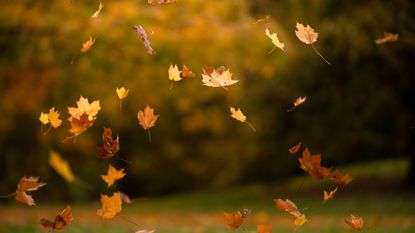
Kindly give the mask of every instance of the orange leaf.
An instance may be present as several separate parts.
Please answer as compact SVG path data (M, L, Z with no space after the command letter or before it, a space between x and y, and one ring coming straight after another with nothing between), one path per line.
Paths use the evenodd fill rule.
M70 114L70 118L68 119L69 123L70 121L71 127L68 131L76 136L80 134L86 130L93 125L93 123L95 120L97 115L101 108L100 105L99 100L89 103L88 99L81 96L79 100L77 102L77 107L68 107L68 113Z
M313 178L318 179L322 179L329 175L330 173L330 169L323 167L320 165L321 161L321 154L313 155L312 156L306 147L302 154L302 158L298 158L300 165L301 169L302 169L308 173Z
M293 202L288 199L285 200L285 201L281 199L274 199L274 201L276 205L276 207L286 212L287 212L293 216L297 218L298 217L302 215L300 211L299 211L297 207Z
M293 104L294 105L293 108L287 110L287 112L291 112L292 111L299 106L304 103L307 99L307 97L306 96L302 97L301 96L297 98Z
M103 218L104 219L110 219L116 216L122 210L121 205L122 207L122 202L120 196L120 194L116 192L111 197L101 194L101 199L102 209L97 210L97 215Z
M376 39L375 42L378 45L390 42L396 42L398 40L399 36L399 34L395 34L386 32L384 32L384 36L381 38Z
M317 41L318 35L318 33L314 31L314 29L308 25L306 27L302 24L297 22L296 25L296 29L295 33L298 39L302 42L306 44L310 44L315 52L329 65L331 65L330 62L325 59L320 52L317 51L313 44Z
M196 74L191 71L184 63L183 66L181 73L181 76L184 78L195 78L196 76Z
M159 116L160 115L154 115L154 108L152 108L147 105L144 110L144 113L143 111L139 111L137 115L138 121L139 119L139 124L146 130L154 126L155 126L155 122L156 122Z
M50 232L52 230L59 230L64 228L70 224L73 220L72 211L70 206L67 206L60 214L55 217L54 221L51 221L47 219L43 218L40 221L41 224L46 232Z
M331 193L327 193L326 191L323 191L324 197L323 196L324 200L324 201L323 203L333 198L338 189L337 187L333 190L329 192Z
M331 178L333 181L335 183L339 185L347 185L352 181L352 177L348 174L347 174L343 176L340 173L338 169L336 169Z
M302 144L300 141L298 144L290 148L289 151L290 154L294 154L298 153L299 150Z
M224 217L227 222L228 223L226 223L229 230L235 230L239 228L242 224L244 220L244 219L241 212L237 211L239 212L233 213L224 213Z
M103 142L103 146L101 147L97 147L97 151L99 154L99 159L107 159L113 157L120 149L119 142L119 138L118 136L115 138L112 137L112 130L113 129L104 127L104 131L102 137Z
M262 224L258 224L257 227L258 233L270 233L272 229L272 225L270 224L265 224L267 225Z
M110 163L108 170L107 175L101 175L102 179L107 183L108 187L112 186L114 183L116 181L122 178L126 175L124 172L124 168L118 170L111 166L111 164Z
M31 191L35 191L39 188L46 185L46 183L38 182L39 178L40 177L32 177L32 176L28 178L24 176L20 180L17 187L15 199L20 202L28 205L31 206L35 205L35 202L31 195L26 194L26 192Z
M356 217L358 216L351 215L351 217L347 219L345 219L345 222L354 229L359 231L363 228L364 222L362 218L360 217Z
M82 43L81 53L82 51L82 53L86 53L92 46L95 42L96 38L92 39L91 35L88 40L86 42Z

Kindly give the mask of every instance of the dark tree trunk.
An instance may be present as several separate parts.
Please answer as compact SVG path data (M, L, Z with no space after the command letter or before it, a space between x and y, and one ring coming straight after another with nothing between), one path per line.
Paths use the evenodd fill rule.
M415 186L415 125L414 125L409 128L408 142L408 154L410 158L410 163L409 172L407 178L408 184L412 186ZM414 117L414 115L410 116L413 117Z

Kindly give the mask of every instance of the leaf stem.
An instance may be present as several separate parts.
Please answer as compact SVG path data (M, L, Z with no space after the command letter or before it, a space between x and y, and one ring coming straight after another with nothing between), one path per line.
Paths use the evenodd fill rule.
M127 163L132 164L132 162L127 160L123 158L118 155L115 155L117 159L121 160L122 161Z
M311 45L313 49L328 65L331 65L331 63L325 59L321 53L319 52L318 51L314 46L312 42Z
M251 124L247 121L245 121L246 124L251 127L255 134L256 130L252 124Z
M122 100L119 100L119 106L121 112L122 110Z
M1 195L0 198L9 198L14 196L15 194L16 196L16 192L13 193L5 195Z
M44 137L51 129L51 125L48 126L50 127L46 130L47 131L42 134Z
M292 107L291 109L287 109L287 112L289 112L293 111L296 107L296 106Z
M147 129L149 140L150 144L152 142L151 137L150 129Z
M137 226L139 225L135 222L125 217L120 214L116 215L127 221Z

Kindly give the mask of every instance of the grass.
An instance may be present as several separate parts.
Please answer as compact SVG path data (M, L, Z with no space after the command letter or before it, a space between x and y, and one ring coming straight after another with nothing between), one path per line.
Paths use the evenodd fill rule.
M276 209L273 203L274 198L287 198L295 202L300 209L307 215L308 222L296 230L300 233L350 233L354 231L344 223L344 218L353 213L362 216L365 221L363 232L384 233L406 233L415 232L415 194L404 187L401 182L407 170L408 162L404 159L393 159L374 162L358 164L340 168L341 172L351 174L354 180L348 187L340 187L334 199L322 205L322 191L334 188L330 181L315 181L306 175L296 177L272 186L258 184L206 192L191 193L157 198L147 198L135 199L133 204L124 204L121 216L110 220L101 220L95 214L96 209L100 208L100 203L74 204L73 209L75 220L69 227L59 232L66 233L105 233L132 233L139 229L154 229L161 233L187 233L191 232L202 233L217 233L230 232L226 229L223 217L223 212L230 212L246 208L251 208L252 212L242 227L235 232L240 233L251 233L256 232L256 225L260 223L273 223L273 232L290 233L294 231L292 217L285 213ZM0 206L0 232L9 233L31 233L43 231L38 220L45 217L51 219L66 205L39 203L38 207L32 208L16 204ZM139 225L134 225L122 218L130 219Z

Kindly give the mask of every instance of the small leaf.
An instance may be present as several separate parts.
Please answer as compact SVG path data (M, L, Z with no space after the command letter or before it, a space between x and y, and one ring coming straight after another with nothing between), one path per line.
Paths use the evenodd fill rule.
M357 216L351 215L350 218L346 219L345 220L346 223L354 229L359 231L363 228L364 222L362 218Z
M144 110L145 111L139 111L137 115L138 121L139 119L139 124L146 130L154 126L159 116L160 115L154 115L154 108L152 108L147 105L146 106Z
M55 230L55 229L58 230L62 229L69 225L73 220L72 210L70 206L67 206L60 214L55 217L54 221L53 221L43 218L40 221L41 224L44 228L45 232L49 232Z
M311 45L314 51L329 65L331 65L331 63L325 59L321 53L317 51L313 44L317 41L318 35L318 33L314 31L314 29L308 25L306 27L302 24L297 22L296 27L297 30L295 32L296 35L299 40L304 43L307 44Z
M112 186L114 183L116 181L122 178L126 175L124 172L124 168L118 170L111 166L111 164L110 163L108 170L107 175L101 175L102 179L106 182L108 187Z
M242 224L244 221L244 219L241 212L237 211L239 212L233 213L224 213L224 217L227 223L227 228L230 230L235 230L239 228Z
M40 121L43 125L47 125L49 123L49 119L48 114L41 112L39 119Z
M280 42L277 36L277 33L272 33L272 35L267 27L265 30L266 37L267 35L271 40L274 45L279 48L284 52L286 51L284 49L285 45L285 44Z
M301 147L302 143L300 141L298 144L290 148L289 151L290 154L294 154L298 153L298 152Z
M376 39L375 42L378 46L379 45L386 43L394 42L398 41L399 38L399 34L395 34L387 32L384 32L384 36L381 38Z
M230 106L231 117L239 121L247 124L251 127L254 132L256 131L254 127L248 122L246 121L246 117L238 107L238 109L234 109L236 108Z
M181 73L181 76L184 78L196 78L196 74L191 71L184 63L183 66Z
M68 162L61 158L59 154L56 152L52 150L50 150L49 155L49 165L53 168L54 168L56 172L60 175L68 182L74 182L75 180L75 176L74 176L68 163Z
M171 64L168 71L168 76L169 80L177 82L178 81L182 80L182 77L181 79L180 74L183 72L179 70L177 65L174 65L174 66Z
M294 104L293 108L287 110L287 112L291 112L292 111L299 106L304 103L307 99L307 97L306 96L302 97L301 96L299 97L294 101L293 106Z
M84 43L82 43L81 53L82 51L82 53L86 53L92 46L95 42L96 38L92 39L91 35L88 40Z
M122 202L119 193L116 192L110 197L106 195L101 194L101 200L102 208L98 210L97 211L97 215L103 218L104 219L110 219L116 216L122 209Z
M330 169L327 168L320 165L321 161L321 154L313 155L312 156L308 149L309 148L305 148L302 154L302 158L298 158L298 160L300 164L300 168L307 172L313 178L318 179L322 179L330 175Z
M274 199L275 204L277 208L286 212L287 212L296 218L301 216L302 214L298 209L298 208L293 202L288 199L284 200L277 198L279 199Z
M323 196L324 201L323 203L333 198L338 189L337 187L333 190L329 192L331 193L327 193L326 191L323 192L324 198Z
M51 125L53 128L57 128L61 125L62 121L63 120L59 119L59 115L60 115L58 111L55 111L55 109L53 106L49 111L48 117Z
M34 199L29 195L25 193L31 191L35 191L39 188L46 185L46 183L39 182L39 177L32 177L32 176L28 178L24 176L20 180L18 184L17 189L15 193L15 199L20 202L26 204L30 206L34 206L36 204L35 203Z
M122 88L116 88L116 92L117 94L119 99L121 100L125 99L128 95L129 90L124 87L120 87Z

